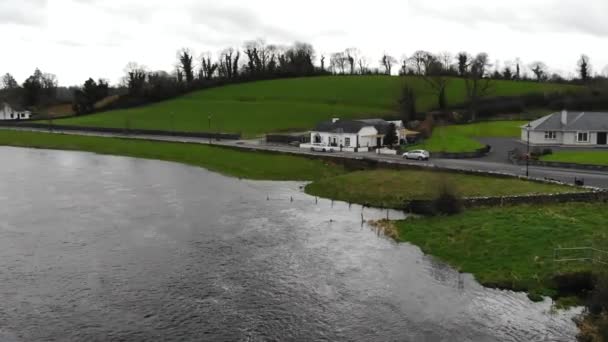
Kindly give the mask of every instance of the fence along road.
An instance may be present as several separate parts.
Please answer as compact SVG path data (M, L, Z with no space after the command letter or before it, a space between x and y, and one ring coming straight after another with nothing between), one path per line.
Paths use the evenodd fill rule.
M328 153L310 151L291 146L270 144L266 144L258 139L250 140L213 140L206 138L189 137L165 135L151 135L108 133L82 130L78 131L53 129L52 133L109 137L129 138L156 141L194 143L216 145L247 150L277 152L301 155L311 155L322 156ZM375 160L380 162L443 168L453 170L496 172L516 176L525 176L525 166L471 159L433 159L423 162L404 160L401 156L381 155L373 153L357 153L335 152L330 155L340 158L359 159L365 158ZM599 171L566 169L530 166L530 178L551 179L574 185L575 179L583 179L586 186L608 189L608 173ZM6 127L0 129L6 129L41 132L49 132L48 128L44 129L20 127Z

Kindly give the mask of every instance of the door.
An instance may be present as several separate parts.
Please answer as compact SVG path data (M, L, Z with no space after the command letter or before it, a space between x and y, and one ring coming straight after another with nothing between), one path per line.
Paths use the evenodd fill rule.
M382 147L382 138L378 137L377 140L377 147Z
M597 144L600 145L606 145L608 142L608 132L598 132L597 135Z

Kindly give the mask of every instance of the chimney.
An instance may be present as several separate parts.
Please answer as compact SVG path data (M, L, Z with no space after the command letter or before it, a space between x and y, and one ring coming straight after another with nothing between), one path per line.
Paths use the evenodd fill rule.
M561 114L561 122L562 126L566 126L567 124L567 120L568 122L567 118L568 114L567 110L563 110Z
M332 123L334 123L340 120L339 118L332 118Z

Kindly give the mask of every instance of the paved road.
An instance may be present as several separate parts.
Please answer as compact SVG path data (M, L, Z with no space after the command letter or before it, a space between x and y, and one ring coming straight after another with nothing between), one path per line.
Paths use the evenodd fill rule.
M367 158L388 162L412 165L421 165L431 167L438 167L456 170L478 170L490 172L496 172L519 176L525 176L525 166L509 164L505 159L502 163L500 158L465 159L432 159L427 162L407 161L399 156L379 155L372 153L331 153L335 157L360 159ZM54 130L55 133L112 137L118 137L164 141L169 141L208 144L233 147L251 150L275 151L303 155L320 155L324 153L305 150L290 146L265 144L258 140L246 140L232 141L228 140L218 141L213 141L209 139L184 137L141 135L129 135L82 131L62 131ZM584 179L585 185L608 189L608 173L595 171L566 169L543 167L529 167L530 177L539 178L547 178L561 181L567 183L574 183L575 178ZM49 132L47 130L25 128L8 128L21 130Z

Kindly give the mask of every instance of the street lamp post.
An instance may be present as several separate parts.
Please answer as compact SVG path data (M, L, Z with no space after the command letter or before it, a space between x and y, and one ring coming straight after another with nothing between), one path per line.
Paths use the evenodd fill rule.
M526 164L526 177L529 177L529 168L530 150L530 133L531 125L529 122L526 127L527 131L527 145Z
M212 142L211 129L211 120L212 116L210 113L208 116L208 128L209 140L209 144L213 143Z

